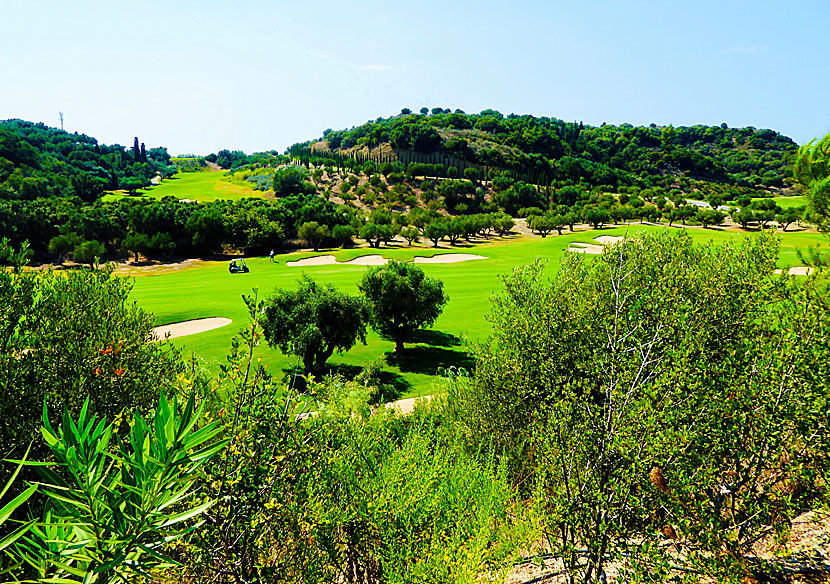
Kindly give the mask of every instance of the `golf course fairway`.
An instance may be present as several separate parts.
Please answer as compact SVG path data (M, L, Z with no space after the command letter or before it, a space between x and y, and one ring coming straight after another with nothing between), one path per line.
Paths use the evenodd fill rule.
M470 368L472 364L471 351L474 345L487 339L490 329L487 319L492 295L502 290L501 277L516 267L530 263L537 257L547 259L550 274L559 268L561 258L571 243L596 244L595 237L632 235L638 232L668 229L664 226L632 224L596 230L578 230L544 238L523 236L495 237L483 243L450 246L444 243L438 248L426 245L325 250L278 255L273 263L266 257L245 258L251 273L229 275L226 261L198 261L180 269L128 269L120 272L127 277L134 277L133 297L141 307L155 314L157 325L214 317L230 318L232 324L170 341L188 353L193 352L211 370L217 370L227 354L232 336L249 321L242 295L251 295L256 288L263 299L276 288L293 288L304 272L319 282L332 284L344 292L358 294L357 284L369 266L344 263L359 257L379 254L385 258L410 261L417 256L426 257L449 253L474 254L485 258L453 263L419 263L427 274L443 281L449 301L434 327L419 334L416 342L408 344L402 357L394 356L394 344L370 331L366 345L359 344L346 353L333 355L328 364L346 374L353 374L369 362L382 359L388 382L394 384L400 397L410 397L443 391L443 383L438 370L452 366ZM797 250L813 246L827 247L827 240L820 234L802 231L782 233L779 267L800 265ZM271 373L278 375L294 366L297 358L283 355L263 342L257 349L257 355ZM731 230L691 228L687 230L696 241L720 243L746 235ZM321 255L333 255L338 263L313 266L288 266L287 262Z

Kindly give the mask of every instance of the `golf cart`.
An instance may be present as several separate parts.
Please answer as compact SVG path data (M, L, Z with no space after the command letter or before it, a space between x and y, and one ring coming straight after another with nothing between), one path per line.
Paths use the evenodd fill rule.
M235 259L230 261L229 266L229 273L233 274L236 273L248 273L249 269L246 264L244 260L240 259Z

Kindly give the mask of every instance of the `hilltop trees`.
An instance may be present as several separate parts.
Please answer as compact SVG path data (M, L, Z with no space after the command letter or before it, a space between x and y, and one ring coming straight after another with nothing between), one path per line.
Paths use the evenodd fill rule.
M417 266L413 263L391 260L387 265L368 270L357 286L367 298L371 311L371 325L378 333L394 341L396 353L404 350L404 341L410 339L415 330L433 325L449 298L443 291L443 283L439 280L429 277Z

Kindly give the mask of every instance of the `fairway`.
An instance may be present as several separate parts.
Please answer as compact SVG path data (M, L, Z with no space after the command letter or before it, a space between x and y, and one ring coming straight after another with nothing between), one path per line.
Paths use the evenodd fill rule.
M771 198L780 208L785 209L807 206L809 202L806 196L777 196ZM752 200L765 200L765 198L761 197L759 198L755 198Z
M170 196L180 199L184 199L196 201L235 200L247 197L265 197L265 192L257 191L240 181L229 181L225 171L215 171L207 170L196 172L181 172L168 179L164 179L159 185L137 191L137 195L128 195L122 191L105 195L104 200L113 200L121 198L145 198L160 199Z
M227 262L198 262L184 269L151 275L146 271L137 271L133 293L140 306L156 315L157 325L210 317L226 317L234 321L228 326L171 341L177 346L194 353L214 372L225 359L232 335L247 323L247 314L241 296L257 288L263 297L277 287L292 288L303 273L355 295L358 282L369 266L342 264L296 267L287 266L287 262L318 255L334 255L339 263L363 256L380 254L386 258L411 261L415 256L430 256L446 253L473 253L487 258L448 264L419 264L427 274L443 281L450 300L433 328L420 335L421 342L409 344L403 358L398 361L393 354L394 344L370 332L367 345L357 345L349 352L331 357L329 363L351 374L372 360L381 359L402 398L441 391L441 378L435 374L439 369L454 366L470 367L472 363L469 353L474 344L487 340L490 329L486 316L490 308L490 297L501 289L501 276L539 257L547 259L550 274L557 269L564 251L572 242L595 243L594 238L602 235L615 236L668 229L660 226L633 224L599 230L566 232L562 236L493 238L492 242L474 245L395 247L376 249L360 248L279 255L273 264L266 257L245 259L251 270L248 274L228 274ZM827 247L826 239L819 234L806 232L781 233L780 267L800 265L796 250L814 246ZM294 365L295 360L263 345L258 348L258 355L269 370L275 374ZM695 228L687 230L696 241L721 243L744 235L734 231Z

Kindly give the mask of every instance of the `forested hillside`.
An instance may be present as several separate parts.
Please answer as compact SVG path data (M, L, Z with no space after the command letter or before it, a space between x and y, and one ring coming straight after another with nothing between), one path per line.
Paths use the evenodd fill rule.
M375 120L350 130L325 131L322 138L292 145L284 156L272 151L250 154L224 149L204 157L171 159L165 147L147 149L136 137L132 148L99 144L94 138L19 120L0 121L0 235L15 247L26 241L39 260L89 263L95 259L176 257L220 253L253 253L305 244L311 247L352 245L355 236L376 247L393 240L449 242L511 231L514 217L527 217L527 226L542 236L583 222L594 227L633 220L718 225L729 215L743 227L776 223L782 227L809 218L797 204L782 206L769 197L794 191L790 162L798 146L775 131L721 126L666 127L590 126L543 117L507 115L488 109L477 115L437 108ZM262 194L257 198L196 202L203 194L180 188L174 198L125 197L117 200L101 199L104 191L121 189L135 194L155 177L166 178L177 172L218 170L217 180L245 185ZM693 200L707 200L711 210Z
M77 197L86 202L93 202L107 190L119 189L134 190L148 185L155 175L168 176L176 171L170 164L170 156L164 147L146 149L136 136L132 148L100 144L96 139L84 134L70 133L38 123L14 119L0 122L0 199L19 199L32 200L45 197Z
M683 194L718 192L728 201L748 191L787 188L791 183L790 159L798 147L791 139L772 130L699 125L688 127L636 127L628 124L594 127L553 118L511 114L506 116L495 110L485 110L476 115L434 107L429 113L424 107L418 115L405 108L398 116L378 119L348 130L325 131L322 139L294 145L289 151L297 157L343 155L376 162L426 163L454 167L459 175L472 166L483 172L508 170L515 178L545 187L581 184L591 187L621 187L679 189Z

